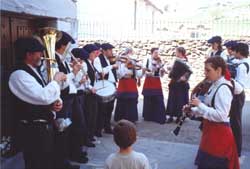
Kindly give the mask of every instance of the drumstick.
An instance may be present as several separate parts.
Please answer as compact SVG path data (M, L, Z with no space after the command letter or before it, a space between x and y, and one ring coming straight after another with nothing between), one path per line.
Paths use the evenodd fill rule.
M96 88L96 91L106 88L107 88L107 86L103 86L105 87Z

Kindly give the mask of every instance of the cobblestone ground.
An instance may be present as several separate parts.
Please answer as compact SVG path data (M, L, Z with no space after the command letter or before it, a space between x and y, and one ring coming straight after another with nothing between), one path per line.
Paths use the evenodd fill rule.
M174 136L171 132L175 129L176 125L175 123L161 125L156 123L150 122L145 122L141 118L137 124L138 136L138 140L134 146L135 150L145 153L148 157L153 168L154 169L192 169L196 168L193 163L196 155L196 151L197 151L201 133L198 127L199 127L200 122L194 121L187 119L183 125L181 130L178 136ZM113 142L112 136L108 135L104 135L104 137L100 139L101 143L97 147L93 149L89 149L89 153L90 161L87 165L82 165L82 169L93 168L102 168L104 162L106 158L109 154L118 150L118 149ZM241 169L248 169L250 162L250 132L246 132L250 130L250 125L249 121L250 117L250 102L247 102L244 108L243 119L243 161L241 165ZM141 110L142 100L140 100L138 106L139 112L143 111Z
M138 139L134 147L135 151L143 152L148 157L153 169L194 169L196 168L193 163L196 155L200 138L200 132L198 128L199 122L187 119L183 125L181 130L178 136L174 136L172 132L176 126L176 123L162 125L151 122L146 122L140 119L137 124L138 135ZM90 159L88 164L82 164L80 169L102 169L105 160L109 154L117 151L118 149L114 143L111 135L104 135L99 141L96 148L88 148L89 159ZM248 101L244 107L243 118L243 162L241 165L241 169L248 169L250 165L250 102ZM11 169L22 169L23 163L21 156L21 153L15 157L11 159L5 160L2 159L2 168ZM139 109L139 113L141 111L142 100L140 100L138 105Z

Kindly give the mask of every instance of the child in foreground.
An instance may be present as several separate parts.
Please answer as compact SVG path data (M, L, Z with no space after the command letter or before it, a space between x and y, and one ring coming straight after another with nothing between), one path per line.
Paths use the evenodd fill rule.
M135 125L131 122L127 120L120 120L115 126L113 131L114 139L115 142L120 149L118 153L112 153L106 160L105 165L105 169L151 169L149 162L146 156L142 153L137 152L133 150L132 146L136 141L136 129Z

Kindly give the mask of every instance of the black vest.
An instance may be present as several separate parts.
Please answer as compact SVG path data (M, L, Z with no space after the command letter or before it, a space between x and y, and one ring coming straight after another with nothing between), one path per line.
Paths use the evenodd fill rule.
M102 67L107 67L108 65L108 63L107 63L105 58L103 54L100 54L99 56ZM114 76L116 83L117 81L117 77L116 70L114 69L112 69L112 72ZM104 78L104 79L108 80L109 74L109 73L105 75Z
M222 50L218 50L214 55L212 51L210 55L211 57L214 56L220 56L223 51Z
M161 75L159 73L160 69L158 69L154 72L154 76L158 76L157 77ZM149 59L147 59L146 68L149 69Z
M90 61L86 60L85 61L87 65L88 71L87 70L88 76L90 79L92 87L93 86L95 81L95 77L96 79L95 75L95 71L91 65L92 64L88 62Z
M70 73L70 72L67 67L65 67L60 58L57 54L55 56L58 66L59 71L65 73L66 74ZM63 100L69 93L69 87L64 88L66 89L61 90L61 96Z
M18 121L19 120L25 120L30 121L39 119L43 119L48 121L52 121L54 117L53 113L50 111L51 105L34 105L23 101L17 97L13 94L12 95L12 103L14 104L13 109L14 107L14 113L16 116ZM23 65L14 70L23 70L28 73L37 80L37 81L41 86L45 87L42 82L42 81L37 75L30 67L26 65Z

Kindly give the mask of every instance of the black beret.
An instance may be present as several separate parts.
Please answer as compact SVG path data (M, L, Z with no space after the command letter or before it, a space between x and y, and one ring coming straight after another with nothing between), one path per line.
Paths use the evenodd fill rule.
M81 58L79 59L84 60L88 58L89 57L89 53L87 51L82 48L75 48L73 49L72 49L71 53L77 58Z
M116 48L114 46L109 43L103 43L101 46L102 49L105 50Z
M209 43L216 43L214 42L218 43L221 43L222 42L222 38L219 36L214 36L207 41Z
M32 37L28 37L24 38L19 38L16 40L14 45L17 50L22 50L24 52L34 52L41 51L41 52L46 49L45 48L38 40Z
M226 46L228 48L235 48L237 45L237 41L229 41L225 43L224 42L224 46Z
M88 44L84 46L83 49L87 51L89 53L93 52L94 51L99 50L99 49L96 45L92 44Z
M56 43L56 48L60 48L62 44L63 45L67 45L70 41L73 45L75 42L75 40L67 33L63 31L61 31L61 37Z
M95 45L99 48L97 49L101 49L101 44L97 42L95 42L94 45Z
M27 52L41 52L45 50L45 47L38 41L40 40L38 40L33 37L21 37L23 38L18 38L15 42L14 44L16 59L21 61L22 60L25 58Z

